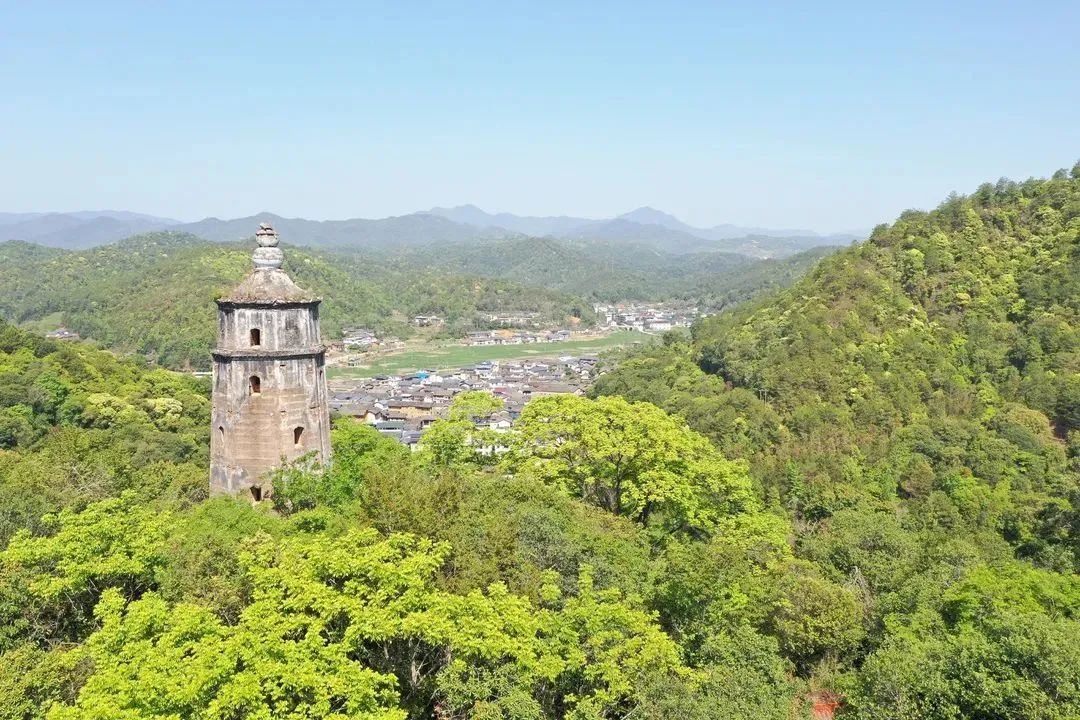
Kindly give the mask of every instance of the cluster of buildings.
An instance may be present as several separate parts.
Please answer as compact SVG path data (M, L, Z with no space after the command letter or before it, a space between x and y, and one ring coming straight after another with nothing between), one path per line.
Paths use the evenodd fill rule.
M512 312L488 313L483 316L484 320L492 325L503 327L537 328L543 325L541 313L528 311L510 311Z
M478 331L468 333L464 344L470 346L484 346L529 344L543 342L564 342L570 340L571 336L570 330L558 329L544 332L515 332L510 330Z
M71 341L75 341L80 339L79 334L62 327L61 327L47 333L45 337L50 340Z
M581 394L594 376L598 360L595 356L567 357L553 359L533 359L509 361L487 361L449 371L437 372L422 371L406 375L382 376L366 379L339 380L331 382L329 402L331 411L339 415L352 417L372 425L381 432L415 448L425 430L438 419L446 417L453 398L459 393L477 390L489 392L503 402L503 408L480 420L478 424L496 430L507 430L519 416L526 402L535 397L563 393Z
M496 313L486 313L480 316L483 321L493 326L502 327L535 328L543 325L543 318L541 313L532 311L508 311ZM412 318L412 324L418 327L427 327L443 325L446 321L439 315L417 315Z
M404 342L395 337L388 337L380 338L373 329L361 328L348 328L343 331L343 337L341 343L345 352L365 352L375 350L392 350L404 348Z
M688 327L699 317L703 315L698 306L692 304L675 302L657 302L653 303L632 303L598 304L594 306L601 327L658 333L667 331L677 327Z

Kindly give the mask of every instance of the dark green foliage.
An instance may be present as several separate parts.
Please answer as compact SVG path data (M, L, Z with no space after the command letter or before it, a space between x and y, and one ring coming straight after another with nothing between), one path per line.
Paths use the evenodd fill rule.
M367 326L387 334L410 335L409 318L417 314L438 315L447 322L441 334L456 337L470 330L488 328L485 313L516 311L537 312L542 322L592 324L592 300L683 299L719 311L763 292L790 284L831 249L812 250L783 260L763 261L726 253L666 255L655 250L619 244L577 243L549 238L516 239L397 250L287 250L287 268L299 285L325 298L321 315L325 337L334 340L345 326ZM0 243L0 316L18 323L61 324L110 347L143 354L172 368L207 368L215 330L213 300L233 287L250 268L250 246L241 244L219 245L185 233L161 232L133 237L116 244L91 249L60 251L16 241ZM0 446L25 430L15 412L0 413Z
M860 715L878 718L952 718L957 717L1054 718L1075 716L1080 710L1080 645L1080 580L1016 565L997 568L977 567L933 603L906 617L891 617L892 631L851 682L851 704Z
M698 324L692 336L627 354L595 387L598 393L653 403L678 415L614 398L537 400L496 459L474 451L486 398L467 395L437 445L414 454L366 426L343 420L333 431L334 464L320 469L303 460L277 473L272 508L206 496L206 383L133 363L78 343L57 345L0 324L0 718L90 718L116 713L216 718L331 717L347 712L392 718L793 718L806 716L815 697L842 697L841 717L907 720L1065 719L1080 716L1080 430L1077 426L1080 174L1021 184L1002 182L879 228L865 245L838 253L784 293Z
M169 494L176 498L196 499L205 493L209 408L207 382L144 366L80 344L52 343L0 323L0 544L21 528L39 529L42 516L66 507L81 508L88 503L130 490L145 498Z
M860 717L929 718L1070 717L1076 713L1080 676L1071 637L1079 637L1072 607L1080 556L1076 389L1080 383L1080 179L1060 173L1052 179L982 186L972 197L953 197L932 213L907 211L891 226L879 226L866 243L828 258L788 290L696 325L691 343L674 342L630 353L595 385L594 392L650 401L681 415L730 457L747 459L766 503L792 517L796 554L811 564L780 582L782 601L768 628L801 671L850 689L848 713ZM828 648L816 647L816 638L828 638Z
M52 252L19 242L0 243L0 315L18 323L60 314L58 321L84 336L119 349L146 354L164 366L207 368L216 330L214 300L240 281L250 267L251 244L219 245L189 235L165 232L134 237L116 244L88 250ZM401 335L409 333L408 319L415 314L436 314L448 320L454 333L484 325L482 313L515 310L538 312L545 321L562 322L572 315L588 323L592 318L592 308L576 297L500 279L485 280L404 266L371 256L352 258L288 248L286 268L299 285L325 298L321 316L324 334L330 339L338 338L343 326L366 326ZM0 418L0 443L5 422Z
M607 241L579 241L549 237L514 237L516 238L403 249L391 257L398 263L435 270L511 280L556 290L599 301L682 299L699 303L706 309L717 311L737 304L763 292L787 286L836 248L815 248L780 260L759 260L743 255L719 251L682 254L668 253L646 245Z
M639 712L640 716L652 720L729 720L733 718L762 718L768 720L786 720L800 716L792 710L798 707L797 695L804 689L790 678L788 666L780 659L776 640L747 629L742 629L732 634L712 637L707 647L700 677L693 684L669 675L652 674L646 677Z

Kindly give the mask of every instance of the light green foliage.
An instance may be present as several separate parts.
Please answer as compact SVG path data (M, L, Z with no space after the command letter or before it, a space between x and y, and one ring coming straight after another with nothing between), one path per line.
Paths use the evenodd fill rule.
M730 458L744 458L767 506L790 514L798 563L778 582L761 579L764 626L803 675L850 690L848 714L868 718L1063 718L1076 716L1077 675L1075 618L1070 604L1080 559L1080 485L1074 409L1080 356L1080 178L1060 173L1050 179L982 186L970 197L952 197L931 213L908 211L890 226L879 226L867 242L827 258L788 291L695 325L691 343L668 343L629 354L594 386L594 393L648 401L678 414ZM680 619L698 606L711 613L704 583L679 564L660 595ZM684 638L685 619L673 629Z
M18 323L58 313L67 327L114 348L148 354L164 366L208 368L216 328L214 299L229 291L250 268L251 244L213 244L191 235L163 232L133 237L113 245L84 250L52 251L17 241L0 244L0 316ZM536 312L546 321L561 322L574 315L587 324L593 319L589 303L562 293L499 279L481 279L421 268L384 257L343 255L289 248L286 267L298 284L325 298L321 313L324 333L331 338L339 337L343 326L365 325L399 337L411 332L407 318L417 314L435 314L447 320L454 335L486 325L483 313L514 310Z
M503 402L487 392L481 391L463 392L454 397L449 409L448 420L465 420L473 422L483 419L503 408Z
M58 345L0 325L0 568L0 718L345 718L533 719L798 717L806 714L811 690L839 691L845 718L1063 720L1080 716L1080 565L1080 428L1076 428L1080 170L1048 180L985 186L969 198L952 198L932 213L907 213L859 247L834 255L786 293L695 326L693 335L630 353L596 385L601 400L562 397L533 400L513 432L500 434L506 455L478 455L491 441L474 424L496 406L485 395L464 395L418 454L351 420L337 424L330 468L296 464L275 478L275 508L206 498L207 386L201 382L126 361L77 343ZM226 247L207 256L207 278L242 272L247 257ZM299 253L314 288L329 287L339 269ZM488 291L476 286L446 290L471 308ZM20 284L12 303L39 291ZM65 255L38 252L35 263Z
M5 631L0 636L0 648L22 636L38 639L53 638L71 640L79 638L88 626L94 605L105 588L120 588L130 596L135 596L152 586L156 570L163 562L162 552L169 517L150 506L136 504L134 495L94 503L80 514L69 509L44 520L50 535L35 538L25 531L18 533L0 555L0 618Z
M3 553L2 562L35 572L37 576L27 589L41 599L71 601L72 595L88 587L98 588L119 583L135 592L148 584L160 552L168 517L151 507L136 505L132 494L120 498L95 503L79 514L65 509L54 519L45 521L56 531L46 537L34 538L24 532L17 534Z
M453 468L468 465L482 466L493 462L495 449L503 440L500 434L480 425L493 413L503 408L503 402L486 391L472 391L458 394L452 402L447 417L436 422L422 435L419 447L422 460L437 468Z
M154 593L126 606L116 590L106 593L96 613L101 626L82 650L96 667L72 706L55 706L48 716L51 720L68 720L113 717L138 718L194 718L210 720L241 718L346 718L393 720L406 717L394 707L393 679L350 662L339 645L310 640L318 637L318 629L298 618L287 624L274 616L258 616L255 604L236 627L226 626L209 611L186 603L171 608Z
M274 490L273 499L275 510L287 514L319 507L340 507L356 499L363 490L363 479L368 473L378 472L381 466L400 465L410 451L396 441L381 434L371 426L344 417L336 422L331 434L333 462L329 467L310 471L306 459L275 472L272 478Z
M511 436L511 450L505 463L510 470L558 487L572 496L643 523L656 521L672 529L706 533L717 531L741 514L758 508L743 464L725 460L703 437L650 403L628 403L620 398L587 399L569 395L538 398L527 405Z
M51 718L150 717L235 718L405 718L403 707L426 706L434 693L456 715L477 704L492 712L503 700L489 692L496 685L478 680L512 669L511 707L530 697L535 708L567 707L571 717L605 716L634 695L633 679L647 670L680 673L677 648L644 613L624 605L618 592L596 590L588 573L582 575L577 593L560 601L558 592L547 593L552 607L537 608L498 585L462 596L439 591L433 584L434 573L445 559L447 548L404 535L380 539L375 531L353 532L336 541L303 536L275 543L269 536L254 536L243 559L253 585L253 599L235 625L225 625L210 612L189 603L171 607L154 593L127 605L118 591L107 591L95 612L101 625L83 648L95 668L73 706L53 709Z

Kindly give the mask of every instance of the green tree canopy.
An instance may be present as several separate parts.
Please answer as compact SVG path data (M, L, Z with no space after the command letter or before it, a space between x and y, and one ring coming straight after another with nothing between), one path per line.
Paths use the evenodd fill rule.
M584 501L642 523L659 522L667 527L702 533L714 532L732 518L758 509L744 463L725 460L704 437L689 429L684 422L647 403L630 403L620 398L589 399L565 395L534 399L526 407L512 433L506 466L510 471L538 479Z

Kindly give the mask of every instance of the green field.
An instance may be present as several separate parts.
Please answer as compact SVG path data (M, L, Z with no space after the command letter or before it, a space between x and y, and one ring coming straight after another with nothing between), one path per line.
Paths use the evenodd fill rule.
M406 371L444 369L455 368L488 360L508 360L535 357L557 357L567 355L595 354L616 347L638 342L651 342L656 336L635 332L623 331L602 338L554 343L540 343L521 345L480 346L476 347L447 344L406 351L377 358L368 366L347 368L328 368L328 378L361 378L384 374L396 374Z

